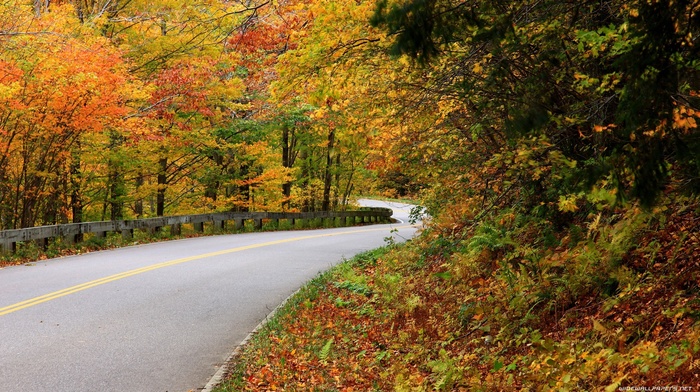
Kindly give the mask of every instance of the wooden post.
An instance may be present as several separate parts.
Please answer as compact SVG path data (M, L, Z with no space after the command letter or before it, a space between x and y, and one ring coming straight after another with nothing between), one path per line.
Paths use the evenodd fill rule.
M67 235L62 237L63 243L67 245L72 245L76 243L75 239L76 237L76 235Z
M127 241L132 239L133 237L134 231L133 229L125 228L121 230L122 239L127 240Z
M204 230L204 223L202 222L198 222L193 224L195 232L202 233Z
M2 252L3 253L8 254L12 254L16 252L17 244L16 242L9 240L3 240L1 244L0 245Z
M239 218L235 219L234 220L234 226L235 230L241 230L244 226L244 220Z
M257 230L261 230L263 225L263 223L262 219L260 219L256 218L255 220L254 218L254 228Z
M170 234L174 236L180 236L182 232L182 228L180 223L176 223L170 226Z

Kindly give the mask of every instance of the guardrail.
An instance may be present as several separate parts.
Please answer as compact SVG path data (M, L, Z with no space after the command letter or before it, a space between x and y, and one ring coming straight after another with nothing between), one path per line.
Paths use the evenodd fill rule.
M368 208L360 210L352 211L290 213L292 212L229 212L149 218L145 219L89 222L35 227L0 231L0 246L3 252L16 252L18 242L36 241L42 246L46 246L51 239L61 238L68 244L82 241L85 234L92 234L103 239L110 232L120 232L125 239L133 238L134 230L143 230L154 233L160 231L164 226L169 226L171 235L181 235L182 224L192 224L195 232L204 232L204 223L212 223L216 229L224 229L228 222L234 222L234 229L242 229L246 221L252 221L255 229L262 229L263 221L271 221L278 225L280 220L289 220L293 228L298 221L304 221L320 219L325 220L333 220L343 226L353 225L359 223L387 222L393 213L392 209L384 208Z

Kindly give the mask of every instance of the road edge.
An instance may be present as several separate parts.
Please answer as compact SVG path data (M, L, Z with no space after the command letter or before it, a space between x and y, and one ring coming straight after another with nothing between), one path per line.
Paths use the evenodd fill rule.
M295 291L287 297L267 315L262 320L234 349L217 371L210 379L206 385L199 391L204 392L210 392L224 381L224 378L229 369L230 364L240 355L244 347L252 338L256 334L272 319L281 308L305 286L304 284L303 286Z

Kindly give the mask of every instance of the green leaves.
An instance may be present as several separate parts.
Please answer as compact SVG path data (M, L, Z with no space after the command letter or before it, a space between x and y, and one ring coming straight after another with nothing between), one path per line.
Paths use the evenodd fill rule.
M463 108L452 111L452 126L471 130L471 142L477 145L495 133L516 141L535 135L546 135L567 158L586 164L572 169L570 179L577 179L580 191L613 174L620 199L639 199L645 206L653 205L659 193L670 180L669 163L684 169L678 172L692 185L700 175L696 163L687 153L697 149L694 129L679 133L672 130L672 113L680 108L697 108L700 104L690 91L698 91L697 70L691 59L694 51L687 38L698 32L700 25L689 1L647 2L612 0L599 7L565 7L554 1L540 2L536 7L516 2L449 2L436 1L380 1L372 23L385 27L392 36L394 50L418 58L429 76L425 86L446 96L458 96ZM450 29L448 36L438 29Z

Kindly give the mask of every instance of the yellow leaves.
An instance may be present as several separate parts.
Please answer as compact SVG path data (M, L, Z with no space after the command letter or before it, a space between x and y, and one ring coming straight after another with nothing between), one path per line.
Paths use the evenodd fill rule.
M578 210L577 202L579 197L575 195L563 196L559 196L558 207L560 211L565 212L574 212Z
M598 320L593 320L593 330L594 330L604 335L606 335L609 331L606 327L601 324Z
M0 84L0 101L5 102L11 99L18 97L18 93L21 91L22 87L19 82L12 82L8 84Z
M244 91L245 91L245 87L241 79L237 78L232 78L228 79L221 80L214 84L209 86L208 90L210 96L215 96L222 100L230 100L237 99L242 96Z
M398 63L407 68L411 66L412 64L410 59L407 55L403 55L397 59Z
M324 106L323 106L321 107L320 107L309 115L310 118L315 120L320 119L321 119L327 116L328 112L328 107Z

